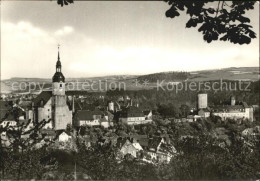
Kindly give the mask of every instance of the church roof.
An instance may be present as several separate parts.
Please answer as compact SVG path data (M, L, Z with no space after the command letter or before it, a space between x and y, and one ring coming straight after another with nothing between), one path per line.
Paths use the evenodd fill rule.
M46 106L45 105L49 100L52 96L52 91L48 90L44 91L42 91L37 97L32 100L33 106L40 107ZM66 96L81 95L86 95L89 93L86 91L67 91L65 92ZM70 110L71 110L72 105L68 105ZM107 115L108 113L106 112L103 114ZM42 105L41 103L42 100Z

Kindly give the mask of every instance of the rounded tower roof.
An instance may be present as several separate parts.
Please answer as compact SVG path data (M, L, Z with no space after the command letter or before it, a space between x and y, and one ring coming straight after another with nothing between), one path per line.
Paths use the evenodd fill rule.
M65 78L61 71L61 64L59 52L59 46L58 48L58 59L56 63L56 71L52 79L52 82L65 82Z
M52 80L52 82L65 82L65 78L63 74L60 72L56 72L53 77Z

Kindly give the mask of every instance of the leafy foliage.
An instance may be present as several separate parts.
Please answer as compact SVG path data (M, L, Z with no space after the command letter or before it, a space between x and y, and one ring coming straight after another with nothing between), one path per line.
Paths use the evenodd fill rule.
M42 165L38 162L41 155L41 150L35 151L35 145L44 139L40 136L39 131L43 126L51 120L46 121L46 120L34 122L32 127L32 120L20 120L19 118L21 115L21 109L14 105L10 105L9 109L3 118L0 123L4 122L9 116L14 119L15 125L10 125L10 121L4 126L0 125L0 162L1 178L7 178L11 176L11 179L21 179L23 176L24 180L29 173L25 171L32 172L33 177L38 177L42 169L44 169Z
M57 4L60 5L61 5L61 8L63 5L67 5L73 3L73 0L57 0Z
M244 15L246 11L254 9L255 1L231 1L233 2L225 1L220 1L216 2L212 1L185 1L177 0L179 1L169 0L165 0L172 7L166 11L166 17L174 18L180 15L180 11L186 11L186 12L190 18L186 24L186 28L196 27L199 26L198 31L202 32L204 40L209 43L216 40L227 41L236 44L249 44L253 38L256 38L256 33L252 30L252 26L246 23L250 23L250 19Z

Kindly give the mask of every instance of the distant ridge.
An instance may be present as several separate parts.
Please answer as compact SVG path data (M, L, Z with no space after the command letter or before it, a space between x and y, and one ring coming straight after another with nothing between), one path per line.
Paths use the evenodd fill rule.
M155 73L143 75L118 75L100 76L90 77L70 78L66 78L66 82L76 82L74 81L83 82L87 81L91 82L98 81L105 82L103 81L112 82L125 82L128 89L138 90L146 88L151 88L155 86L157 81L174 82L188 81L192 81L196 82L201 81L224 80L232 80L251 81L255 81L259 80L259 67L228 67L230 68L213 69L193 71L187 72L175 71L171 71ZM17 77L13 77L9 79L1 80L1 93L6 93L11 92L12 83L17 82L24 82L28 84L30 82L36 82L40 84L45 84L47 88L51 86L51 78L35 78ZM146 87L142 86L145 81L149 82L150 87ZM136 80L138 80L140 85L135 87Z

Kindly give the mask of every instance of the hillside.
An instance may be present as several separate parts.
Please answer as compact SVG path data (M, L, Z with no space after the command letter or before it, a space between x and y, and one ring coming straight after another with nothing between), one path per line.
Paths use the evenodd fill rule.
M251 81L255 81L259 79L259 67L230 67L232 68L219 69L211 70L207 70L190 72L191 76L190 75L189 80L194 81L203 81L216 80L223 79L232 80Z
M201 81L208 81L224 79L227 80L255 81L259 80L259 67L230 67L230 68L207 70L196 71L188 72L166 72L156 73L138 76L136 75L118 75L110 76L79 78L66 78L67 86L69 82L77 84L77 88L81 90L84 85L87 81L87 91L91 86L96 91L100 91L100 87L99 84L101 84L101 88L105 91L110 88L110 83L112 88L116 86L117 88L120 83L124 83L126 90L137 90L150 89L156 87L157 81L162 82L163 80L163 86L169 82L173 82L192 81L196 82ZM36 83L36 89L33 91L38 92L40 89L40 87L44 87L44 89L51 89L51 79L41 78L21 78L17 77L1 81L1 93L6 93L15 92L12 90L12 86L15 82L19 83L23 82L24 86L26 85L26 88L17 92L28 92L28 87L31 81L32 82ZM125 88L122 85L121 88Z
M162 73L157 73L151 74L140 76L137 78L138 80L143 81L155 82L164 80L168 82L177 82L186 80L190 77L190 73L186 72L160 72Z

